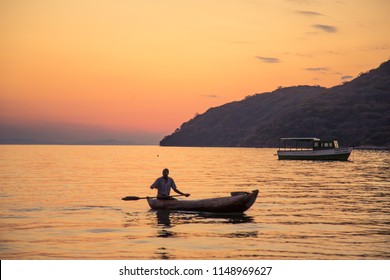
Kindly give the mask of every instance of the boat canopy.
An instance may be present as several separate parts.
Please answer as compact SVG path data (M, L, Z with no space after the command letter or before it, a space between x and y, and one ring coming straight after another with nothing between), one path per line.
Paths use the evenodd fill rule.
M302 137L299 137L295 138L281 138L279 139L283 141L287 140L300 141L320 141L320 139L318 138Z

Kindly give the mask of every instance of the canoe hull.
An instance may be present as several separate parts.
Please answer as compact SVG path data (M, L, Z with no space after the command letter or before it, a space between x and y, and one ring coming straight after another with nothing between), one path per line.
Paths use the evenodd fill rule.
M162 209L166 210L187 211L205 212L226 213L240 213L244 212L250 208L254 203L258 195L258 190L255 190L250 193L242 193L234 195L230 197L225 197L215 198L196 200L162 200L149 198L147 199L149 206L153 209L158 210Z

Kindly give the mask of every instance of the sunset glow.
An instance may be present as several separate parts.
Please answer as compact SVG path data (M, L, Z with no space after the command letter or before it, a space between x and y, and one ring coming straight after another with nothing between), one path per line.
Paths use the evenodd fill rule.
M249 95L273 90L280 86L308 85L335 86L356 77L362 72L375 68L390 58L390 0L343 0L339 1L311 0L279 0L275 1L255 0L221 0L209 1L197 0L143 1L45 0L14 0L0 2L0 131L1 139L29 139L59 141L65 139L71 141L110 139L145 144L156 144L163 136L171 133L184 122L212 107L242 99Z

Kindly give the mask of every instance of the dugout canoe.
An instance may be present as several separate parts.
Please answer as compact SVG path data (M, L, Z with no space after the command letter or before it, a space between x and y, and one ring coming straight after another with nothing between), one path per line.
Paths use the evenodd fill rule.
M259 190L254 190L251 192L232 192L230 197L223 197L213 198L194 200L178 200L176 199L168 200L152 198L147 198L147 201L150 207L155 210L159 210L163 209L165 210L188 211L204 212L225 213L240 213L244 212L250 208L254 203L258 195Z

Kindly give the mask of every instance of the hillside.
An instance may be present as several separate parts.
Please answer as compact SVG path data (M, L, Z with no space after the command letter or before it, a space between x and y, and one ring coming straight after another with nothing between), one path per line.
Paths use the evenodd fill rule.
M248 97L243 100L226 104L209 110L184 123L173 133L160 141L160 146L193 146L248 147L276 147L280 137L316 137L324 139L338 139L342 146L390 146L390 61L386 61L378 68L362 74L354 80L339 86L328 88L309 86L301 86L282 88L272 92L258 94Z

